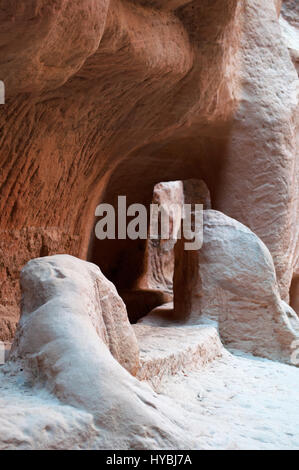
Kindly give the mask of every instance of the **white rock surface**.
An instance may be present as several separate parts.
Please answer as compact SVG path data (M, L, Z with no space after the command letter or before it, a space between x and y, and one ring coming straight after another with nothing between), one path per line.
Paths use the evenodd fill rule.
M241 3L244 9L244 18L238 56L239 86L234 87L237 98L236 111L231 127L226 149L227 153L221 174L213 207L248 226L266 245L270 251L274 261L281 298L288 302L290 285L294 269L298 261L299 245L299 202L298 137L299 81L280 27L274 2L270 0L247 0ZM282 13L293 27L298 20L298 1L283 1Z
M208 210L204 212L203 245L199 252L183 253L187 258L192 269L192 276L193 284L184 286L190 298L190 307L189 316L184 315L187 324L198 324L205 323L218 325L221 338L229 346L264 357L290 363L293 342L299 338L299 319L291 307L281 300L274 265L271 254L263 242L249 229L235 220L217 211ZM195 265L197 270L193 276Z
M180 372L203 368L208 364L216 360L223 355L224 349L219 337L218 333L215 328L207 326L199 326L193 327L169 325L168 327L153 326L141 322L133 327L137 337L140 350L140 360L141 366L136 378L140 380L146 380L156 389L163 380L170 375L174 375Z
M20 354L24 356L38 350L45 340L50 338L50 329L54 337L60 330L66 331L76 320L80 320L83 315L90 322L98 336L108 348L117 361L134 375L139 367L137 340L128 319L126 308L124 303L118 294L114 285L106 279L97 266L68 255L58 255L31 260L22 271L21 276L22 302L22 316L20 320L12 352ZM34 324L34 329L28 330L28 323ZM48 314L51 310L53 313L52 317ZM45 329L45 337L41 334Z
M102 335L103 328L101 302L107 301L101 289L102 274L97 267L69 256L61 255L30 261L22 272L23 302L23 312L8 362L0 371L1 406L0 419L0 449L27 448L63 448L68 447L130 449L182 448L197 447L195 443L184 430L184 423L174 410L172 402L155 394L149 386L138 381L114 359ZM99 291L99 304L92 303ZM89 275L92 271L93 285L91 290ZM115 312L113 303L109 313L112 317ZM100 285L96 283L96 275Z
M23 313L8 364L0 367L0 449L233 449L246 449L299 448L299 426L298 399L299 369L282 364L244 355L240 358L223 350L215 329L209 327L179 326L166 328L142 324L134 326L141 345L141 363L147 364L144 379L156 374L159 380L154 383L160 393L156 393L147 383L139 381L120 365L112 355L97 326L103 310L90 308L90 299L82 294L80 299L73 295L73 279L88 283L87 273L90 269L101 277L96 267L71 257L63 255L35 260L25 267L22 275L23 295ZM159 376L159 363L165 373ZM81 276L77 277L71 270L78 271ZM63 289L57 286L59 282L63 283ZM64 290L63 298L58 294Z
M262 241L250 230L240 223L216 211L204 211L204 243L199 255L199 264L202 294L200 298L202 316L218 320L220 334L226 344L232 347L253 353L257 355L290 363L293 343L299 336L299 320L295 313L280 297L275 270L271 254Z
M238 356L229 354L212 363L204 370L170 377L161 384L160 391L172 398L175 402L177 407L189 422L189 431L196 439L201 449L210 450L277 450L281 449L298 450L299 446L299 401L298 397L299 379L299 370L294 367L236 352Z

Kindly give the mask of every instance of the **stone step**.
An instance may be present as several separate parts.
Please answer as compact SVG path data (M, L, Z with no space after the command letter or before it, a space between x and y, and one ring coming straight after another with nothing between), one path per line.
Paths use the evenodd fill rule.
M214 327L205 325L195 326L182 326L164 327L141 324L133 325L133 327L139 344L141 366L136 378L140 380L149 382L156 389L165 377L205 367L209 363L223 356L224 350L217 331Z
M140 350L140 360L141 366L136 378L140 380L150 382L153 387L157 388L165 377L205 367L209 363L218 358L222 357L224 350L217 331L214 327L202 325L198 326L178 326L166 327L154 326L143 324L132 325L134 329L138 342ZM7 360L11 347L11 343L5 343L5 360Z

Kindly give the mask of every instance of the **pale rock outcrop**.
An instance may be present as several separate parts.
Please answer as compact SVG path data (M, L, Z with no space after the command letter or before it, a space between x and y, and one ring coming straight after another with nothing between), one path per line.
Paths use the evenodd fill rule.
M125 310L111 283L105 280L97 267L72 257L63 255L31 261L24 269L21 278L23 293L22 315L8 363L0 369L1 408L0 419L0 449L60 449L64 448L125 449L195 448L196 444L186 431L187 425L181 417L177 416L171 401L154 393L148 385L141 383L125 370L113 357L111 352L128 368L136 365L135 337L125 318Z
M283 39L289 51L292 60L299 75L299 4L294 0L286 0L283 2L280 19L280 23ZM290 304L299 316L299 247L298 245L294 263L293 276L290 288ZM297 138L297 158L295 162L295 178L297 182L297 188L299 185L299 107L298 105L296 122L297 124L296 130ZM299 197L297 194L297 211L299 214ZM296 232L296 227L294 227L294 231ZM297 221L297 226L299 225Z
M1 339L12 340L19 313L18 273L27 261L41 255L32 248L31 240L54 229L60 242L52 245L49 254L68 253L89 260L88 246L93 228L95 207L101 201L123 194L135 202L150 204L153 186L160 181L181 180L192 177L205 180L210 190L214 207L249 226L265 243L273 256L281 295L287 300L294 267L298 259L298 185L295 161L297 152L295 115L298 102L297 91L298 78L282 36L278 16L281 2L277 0L192 0L163 1L99 0L95 1L31 0L24 2L5 0L1 3L0 22L0 45L3 52L0 58L0 79L5 82L6 104L0 107L0 209L1 213L0 296ZM128 248L115 244L117 249L98 248L100 262L106 254L109 273L117 271ZM296 22L296 1L283 2L282 15L293 28Z
M140 360L141 366L137 375L138 379L150 383L154 390L158 390L161 383L171 376L190 373L193 370L202 371L208 366L219 359L228 355L221 342L217 329L213 326L203 325L191 327L187 325L178 325L172 318L165 322L159 321L155 324L156 319L154 314L150 314L133 326L136 335L140 349ZM162 316L164 321L165 315Z
M136 338L128 319L125 305L119 296L113 284L105 278L98 267L90 263L85 262L68 255L58 255L31 260L21 272L22 314L12 351L16 351L23 356L30 354L42 347L44 330L46 336L53 334L59 334L58 329L68 328L68 324L73 322L76 317L84 315L88 317L99 337L119 363L134 375L139 368L138 347ZM53 323L49 324L47 316L47 311L52 311ZM56 323L61 316L61 321L59 327ZM33 327L28 329L29 322Z
M10 245L10 249L7 249L7 231L0 232L0 286L2 301L0 304L0 340L5 341L12 341L14 336L17 324L19 320L20 309L17 307L20 303L21 297L19 277L20 266L24 266L28 260L28 256L32 259L52 255L58 253L66 252L70 255L75 254L78 249L79 243L79 236L72 236L68 233L59 231L55 227L46 229L42 228L36 228L26 227L21 230L14 230L9 233Z
M194 324L215 322L219 327L220 335L225 344L232 348L240 349L257 355L291 363L292 341L299 339L299 320L295 313L280 297L275 270L271 254L262 241L249 229L240 223L217 211L204 211L203 247L198 251L186 252L185 256L192 271L192 276L188 276L185 271L184 275L193 279L193 284L186 287L186 295L191 296L188 304L189 312L184 310L182 317L177 309L174 316L190 324ZM176 269L181 269L179 264Z
M163 304L167 304L173 301L173 284L175 257L175 248L178 244L178 240L181 236L182 220L184 216L184 204L190 204L194 211L194 204L202 204L205 209L211 208L211 201L209 191L204 181L195 179L190 179L182 181L161 182L154 186L152 203L159 211L158 238L150 238L150 229L149 229L144 256L143 271L133 289L119 291L126 304L130 320L135 323L150 312ZM176 286L176 298L179 302L181 281L187 284L186 280L181 279ZM181 309L188 300L184 295L181 299ZM155 230L156 220L153 216L151 225L152 230Z

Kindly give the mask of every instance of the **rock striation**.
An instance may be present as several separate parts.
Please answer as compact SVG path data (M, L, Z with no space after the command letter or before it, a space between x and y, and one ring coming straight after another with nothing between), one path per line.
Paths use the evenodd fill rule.
M0 11L0 88L5 90L5 104L0 103L0 342L5 341L5 355L13 341L8 363L0 367L0 449L108 449L198 449L200 441L207 447L213 439L206 435L204 411L212 415L211 409L190 404L206 395L198 389L197 374L215 360L224 385L227 370L235 382L232 364L251 365L251 377L247 385L252 391L259 367L249 355L262 356L263 371L267 368L290 379L291 389L297 389L297 369L277 362L297 365L295 346L299 344L299 13L298 0L90 0L86 3L79 0L2 0ZM100 202L117 206L118 196L126 196L127 205L138 203L149 209L152 202L164 203L173 227L169 240L96 239L95 235L96 207ZM183 239L176 240L181 217L170 210L171 203L203 203L203 246L199 250L185 251ZM156 393L168 381L191 384L180 412L176 407L176 401ZM190 410L197 410L203 422L189 427ZM262 388L267 409L266 385L280 382L268 377ZM222 343L232 351L238 350L243 359L233 359ZM213 378L214 390L224 390ZM253 441L258 434L256 424L252 428ZM184 380L193 369L195 379ZM230 383L229 392L240 388Z
M83 5L81 1L29 0L24 4L3 0L0 14L0 45L3 51L0 60L0 79L5 83L6 105L0 107L0 227L1 235L0 258L0 339L12 340L19 315L20 292L18 288L19 272L26 262L40 255L66 253L96 262L119 289L131 288L140 275L145 246L116 241L107 245L93 240L94 212L98 202L113 202L117 195L127 195L129 201L150 204L154 185L162 181L173 181L194 178L203 179L209 188L213 207L249 227L267 246L273 257L281 297L288 302L293 273L298 263L298 79L295 66L297 62L298 10L296 1L252 0L181 1L93 0ZM45 249L41 238L50 236Z

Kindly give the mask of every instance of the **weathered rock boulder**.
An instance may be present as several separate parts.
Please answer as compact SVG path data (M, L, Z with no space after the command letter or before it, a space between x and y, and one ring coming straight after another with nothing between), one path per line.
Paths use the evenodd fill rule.
M299 338L299 321L297 316L291 308L281 300L278 287L275 270L271 254L262 241L249 229L240 223L217 211L209 210L204 212L203 246L199 251L181 252L181 256L185 256L189 263L184 265L184 272L178 275L193 279L193 284L186 286L186 293L191 297L188 304L189 312L185 310L182 315L177 309L174 316L192 324L215 322L219 325L219 331L224 343L231 347L262 356L290 363L293 341ZM192 276L188 276L188 265L192 272ZM181 269L181 265L177 265L177 269Z
M30 261L24 269L21 278L23 298L22 315L8 363L0 369L1 408L0 419L0 449L60 449L67 448L124 449L195 448L197 443L188 438L187 425L176 413L170 400L157 395L148 385L141 383L119 364L134 372L138 357L134 334L125 316L125 309L113 286L102 275L97 267L73 257L62 255Z
M99 201L112 202L117 195L127 195L130 201L150 204L154 185L160 181L181 180L192 178L204 179L209 188L214 207L250 227L265 243L273 256L281 294L287 301L294 268L298 261L298 181L296 123L298 78L289 51L295 49L284 42L278 16L281 2L277 0L200 0L157 1L101 0L87 2L54 0L29 0L23 3L6 0L1 3L0 62L0 79L5 82L6 104L0 107L0 208L1 212L0 281L0 339L12 339L19 313L18 272L29 259L40 256L41 236L52 230L59 243L50 242L49 254L69 253L84 259L95 260L88 250L94 225L94 211ZM131 270L140 265L138 256L139 246L126 257L129 245L115 242L110 245L101 244L95 248L101 269L113 282L124 274L128 260L132 260ZM296 1L283 2L282 16L294 30L296 26ZM30 241L37 238L36 250Z
M61 331L70 328L75 318L88 318L102 342L106 345L115 359L125 368L134 375L138 371L139 364L137 340L128 319L125 305L119 296L113 284L105 278L98 267L94 265L67 255L57 255L32 260L26 265L21 274L22 306L22 315L19 323L16 337L12 351L24 357L37 351L41 348L46 336L50 342L51 335L59 335ZM48 312L52 312L52 317L48 316Z
M119 291L126 304L130 320L134 323L159 306L173 301L173 289L175 254L175 246L178 250L182 229L182 222L184 215L184 204L190 205L194 211L194 204L202 204L205 209L211 208L211 201L209 191L204 181L195 179L189 179L182 181L161 182L154 186L152 205L152 216L151 226L148 231L148 238L145 243L145 249L142 274L138 279L134 288ZM176 285L176 302L180 302L182 310L188 301L188 296L181 295L180 288L181 281L189 284L186 279L179 279ZM151 230L157 230L156 238L150 238Z
M7 246L7 232L1 232L0 241L0 281L1 291L0 295L2 300L0 303L0 340L12 342L20 315L20 303L21 297L19 281L20 270L28 261L29 257L32 259L56 254L65 252L71 255L76 253L79 245L80 236L72 236L66 232L62 232L55 227L46 229L40 228L25 227L21 230L12 230L9 237L10 241L9 250Z

